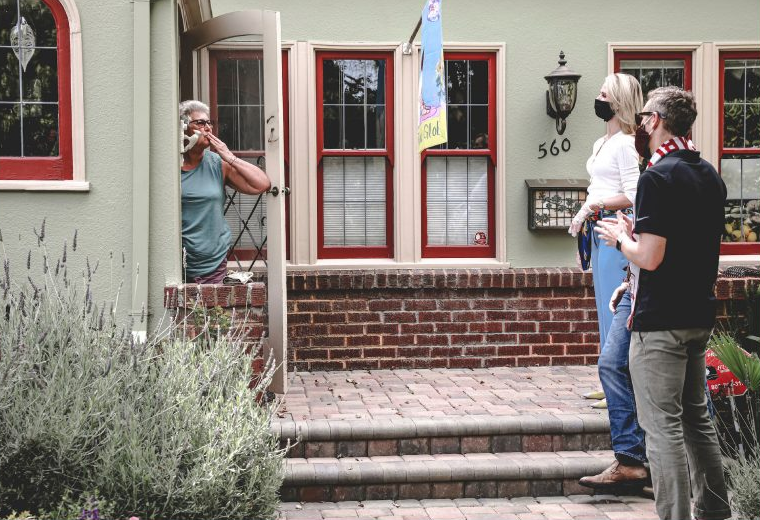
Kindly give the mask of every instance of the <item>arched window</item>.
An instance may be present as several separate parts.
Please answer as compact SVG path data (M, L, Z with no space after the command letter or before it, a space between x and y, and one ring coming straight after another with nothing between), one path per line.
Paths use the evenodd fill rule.
M72 147L71 40L69 17L74 6L66 8L57 0L8 0L0 3L0 104L0 182L9 180L64 181L75 180ZM81 60L81 49L77 49L78 55Z

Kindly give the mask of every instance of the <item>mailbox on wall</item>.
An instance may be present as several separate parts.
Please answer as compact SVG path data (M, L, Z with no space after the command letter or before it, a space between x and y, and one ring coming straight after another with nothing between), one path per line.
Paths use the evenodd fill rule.
M548 230L567 229L570 225L573 218L586 200L587 188L590 182L585 179L529 179L525 181L528 188L528 229L533 230Z

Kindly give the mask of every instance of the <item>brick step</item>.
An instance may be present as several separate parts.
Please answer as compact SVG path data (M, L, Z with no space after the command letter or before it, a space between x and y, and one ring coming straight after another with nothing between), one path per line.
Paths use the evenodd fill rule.
M335 458L287 459L285 463L285 478L281 493L283 502L306 502L416 499L497 498L509 498L525 496L563 496L579 494L589 494L593 491L577 484L579 477L600 473L614 460L612 451L563 451L559 452L477 454L461 455L453 454Z
M337 457L361 457L515 452L544 452L610 450L609 423L608 417L593 413L575 415L527 414L508 416L460 416L355 420L321 420L301 421L283 420L273 423L272 430L280 438L282 446L291 445L288 456L292 458Z

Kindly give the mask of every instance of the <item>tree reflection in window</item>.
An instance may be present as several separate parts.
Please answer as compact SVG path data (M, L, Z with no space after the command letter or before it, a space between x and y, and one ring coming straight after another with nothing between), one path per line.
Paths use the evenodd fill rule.
M57 31L55 19L48 6L41 0L8 0L0 3L0 20L4 21L0 29L0 157L47 157L59 155L59 116ZM18 46L12 46L12 33L18 34L25 22L25 31L34 31L34 46L23 50L31 56L25 68L19 58L23 55Z

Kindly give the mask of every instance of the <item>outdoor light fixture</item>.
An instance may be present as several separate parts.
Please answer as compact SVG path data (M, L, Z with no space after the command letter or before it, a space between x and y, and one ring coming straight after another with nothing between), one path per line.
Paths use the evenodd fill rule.
M565 54L562 50L559 55L558 67L545 77L549 85L546 95L547 103L547 115L555 119L557 133L561 135L564 133L566 126L566 119L572 111L575 105L577 97L577 84L582 75L576 73L566 66Z
M573 218L581 208L586 199L586 190L589 184L588 179L528 179L524 182L528 188L528 229L533 230L548 230L567 229L570 225Z

